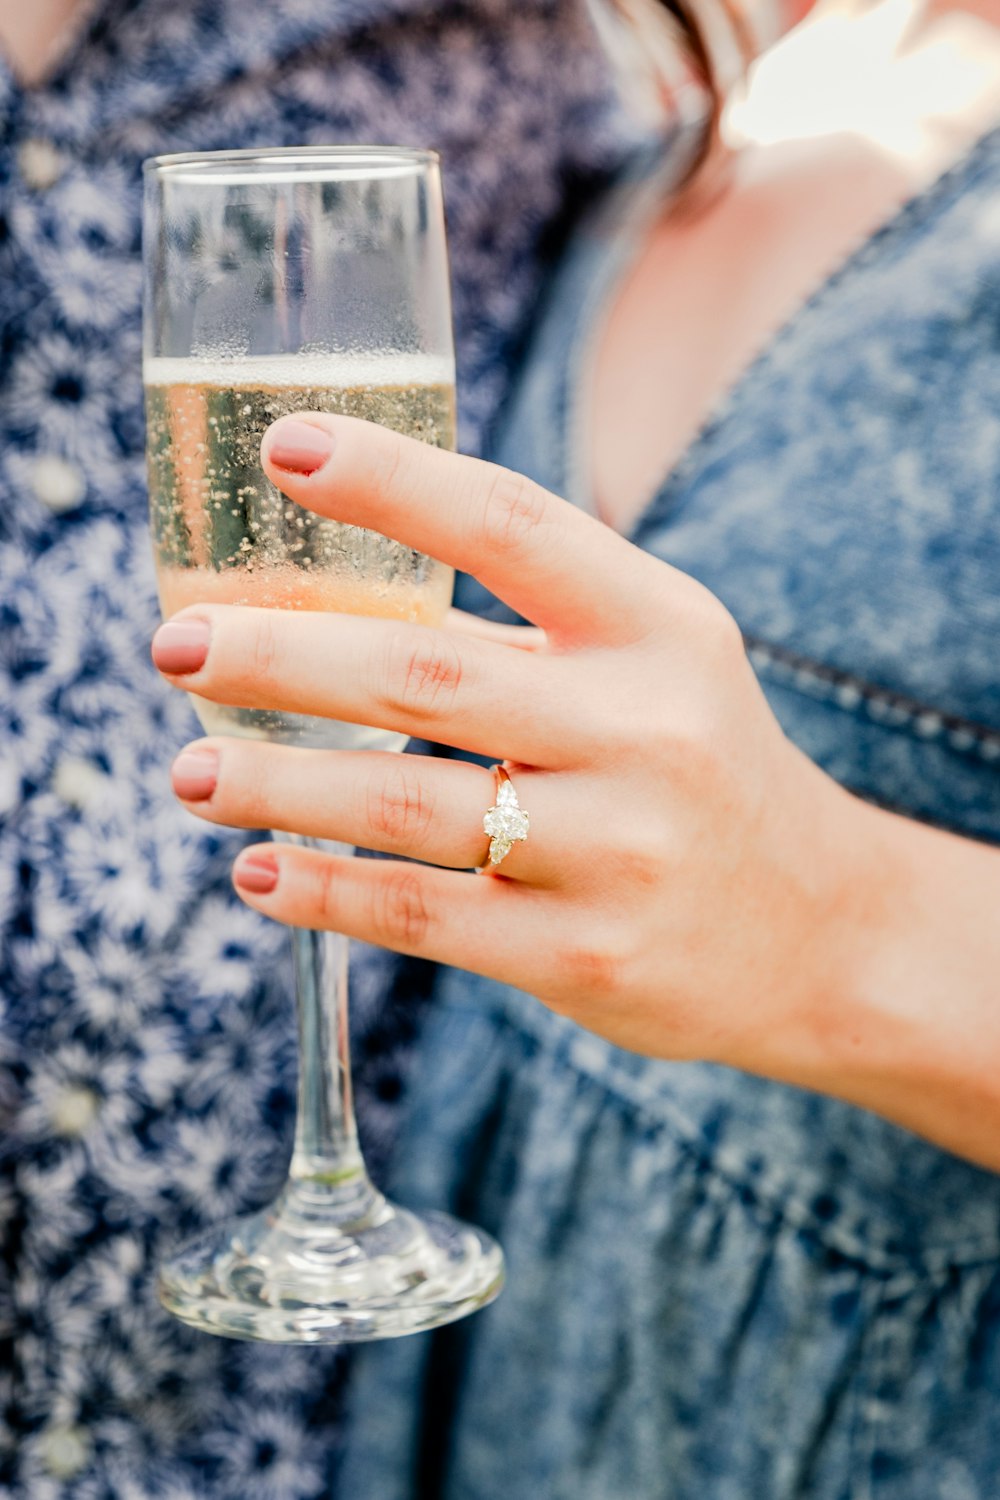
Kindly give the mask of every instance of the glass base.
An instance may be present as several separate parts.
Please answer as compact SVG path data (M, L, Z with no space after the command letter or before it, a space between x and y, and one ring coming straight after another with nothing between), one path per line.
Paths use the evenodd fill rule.
M275 1203L261 1212L214 1227L185 1244L161 1266L157 1292L164 1307L188 1325L225 1337L283 1343L330 1343L371 1341L427 1330L470 1314L492 1301L502 1289L504 1274L502 1250L486 1233L441 1213L415 1214L396 1207L362 1179L345 1185L290 1182Z

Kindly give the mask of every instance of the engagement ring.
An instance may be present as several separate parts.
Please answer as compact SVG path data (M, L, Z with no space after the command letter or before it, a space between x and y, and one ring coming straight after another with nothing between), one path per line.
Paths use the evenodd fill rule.
M492 768L497 778L496 804L486 812L483 819L483 829L490 838L488 855L480 868L484 870L497 867L510 851L514 843L526 840L529 832L529 814L519 806L518 798L509 774L502 766L497 765Z

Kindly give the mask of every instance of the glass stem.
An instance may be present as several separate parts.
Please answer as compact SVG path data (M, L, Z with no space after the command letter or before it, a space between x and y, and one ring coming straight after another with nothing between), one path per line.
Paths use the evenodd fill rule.
M359 1146L353 1105L348 1032L348 939L341 934L292 928L299 1035L299 1076L295 1141L289 1176L293 1183L329 1187L356 1184L365 1179L365 1170ZM353 855L350 846L334 845L303 836L280 833L276 839L303 848L321 848L325 853Z

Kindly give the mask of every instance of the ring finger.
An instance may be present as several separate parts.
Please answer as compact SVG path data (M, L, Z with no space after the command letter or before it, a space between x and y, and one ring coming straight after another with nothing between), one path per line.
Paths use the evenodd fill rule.
M608 729L595 697L580 690L581 675L571 657L517 649L480 634L333 612L292 611L236 605L198 605L168 621L158 629L151 645L155 665L177 686L218 703L312 715L401 732L481 754L493 753L501 743L503 753L534 765L591 759L605 741Z
M213 738L189 745L175 760L172 773L174 791L190 811L211 822L248 828L276 828L457 869L479 867L487 858L490 841L482 826L485 812L496 802L497 777L479 764L389 753L309 750ZM514 772L515 790L531 821L529 838L514 843L498 869L503 875L538 885L560 884L570 852L558 830L572 827L563 784L567 775L523 770ZM579 837L575 838L572 852L579 858Z

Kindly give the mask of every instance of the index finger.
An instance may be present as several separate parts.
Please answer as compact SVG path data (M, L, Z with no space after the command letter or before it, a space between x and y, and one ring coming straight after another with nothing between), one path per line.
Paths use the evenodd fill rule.
M357 418L309 413L276 421L263 438L262 459L267 476L293 501L339 521L376 530L471 574L519 613L554 637L581 643L617 644L649 634L651 608L663 605L663 567L602 524L521 475L477 459L456 455Z

